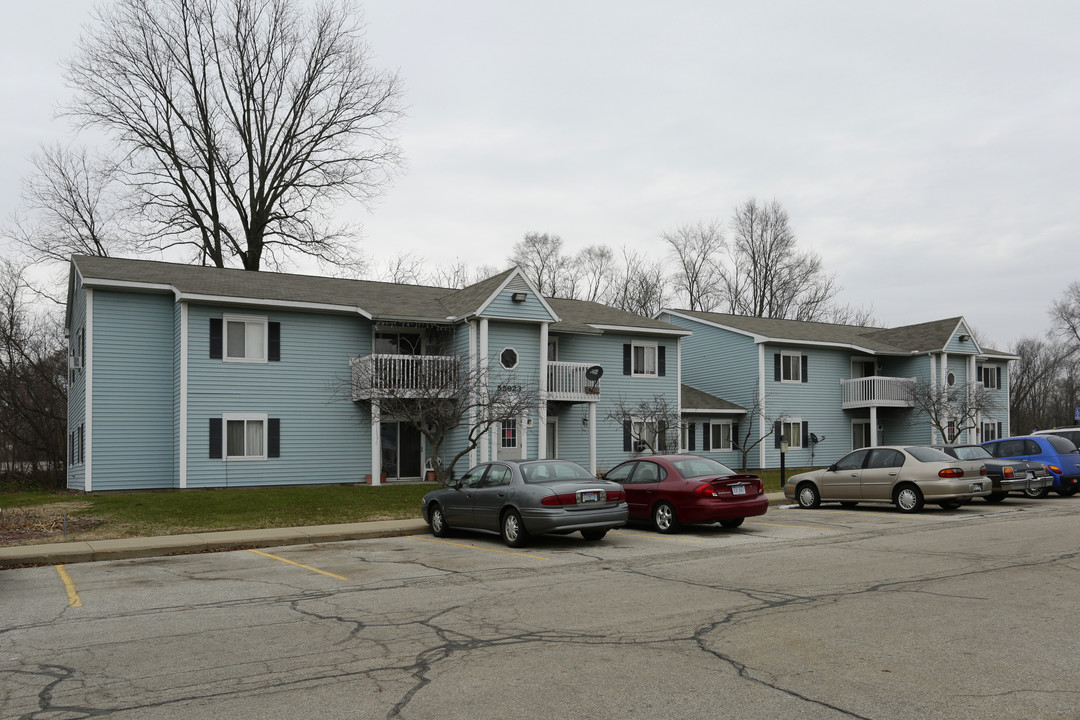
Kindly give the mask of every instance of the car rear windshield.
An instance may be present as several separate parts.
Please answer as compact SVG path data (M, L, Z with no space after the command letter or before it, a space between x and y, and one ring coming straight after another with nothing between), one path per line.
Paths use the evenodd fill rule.
M1078 451L1077 447L1069 439L1055 435L1046 435L1045 438L1058 453L1077 453Z
M929 447L906 447L906 452L920 462L950 462L955 459L943 451Z
M558 460L551 461L539 461L522 464L521 469L523 478L526 483L534 483L547 482L555 480L588 480L594 478L586 469L574 462Z
M672 464L684 478L697 477L708 475L730 475L735 474L729 467L710 458L690 458L679 460L673 460Z
M980 446L962 446L953 448L957 459L964 460L976 460L993 458L992 454L984 448Z

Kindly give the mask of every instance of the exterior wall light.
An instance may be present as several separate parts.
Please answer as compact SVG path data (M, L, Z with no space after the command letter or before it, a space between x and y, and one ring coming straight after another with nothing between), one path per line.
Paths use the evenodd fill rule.
M527 292L514 292L512 295L512 301L516 303L522 303L526 301L527 297Z

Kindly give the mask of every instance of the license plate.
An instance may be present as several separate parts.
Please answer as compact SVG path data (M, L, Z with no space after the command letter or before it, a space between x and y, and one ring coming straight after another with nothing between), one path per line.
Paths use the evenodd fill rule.
M580 498L580 502L585 503L598 502L601 500L599 491L582 491Z
M746 486L740 485L732 486L732 495L746 495Z
M983 489L983 485L981 484L973 484L973 491L976 492L981 492Z

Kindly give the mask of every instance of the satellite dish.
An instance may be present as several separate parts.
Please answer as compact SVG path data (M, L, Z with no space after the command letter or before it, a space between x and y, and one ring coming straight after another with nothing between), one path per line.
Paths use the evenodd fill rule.
M597 364L586 369L585 374L586 379L595 383L602 377L604 371L602 367Z

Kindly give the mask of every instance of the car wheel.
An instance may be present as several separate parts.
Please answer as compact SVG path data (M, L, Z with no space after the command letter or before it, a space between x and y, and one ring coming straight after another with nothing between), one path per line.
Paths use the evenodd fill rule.
M653 524L656 530L662 533L670 533L675 532L678 528L678 522L674 508L669 503L661 502L653 509Z
M819 507L821 501L819 492L816 487L811 483L807 482L799 486L796 490L796 498L800 507L806 509L810 509Z
M446 522L443 512L440 506L436 504L432 506L429 512L430 523L432 534L436 537L446 537L449 531L449 527Z
M894 496L894 502L900 511L906 513L915 513L922 510L924 503L923 496L919 488L913 485L903 485L896 489Z
M853 501L844 501L839 504L845 508L853 508L857 506L859 502Z
M581 531L581 534L584 539L588 541L597 541L603 539L607 533L607 529L586 529Z
M523 547L528 543L529 535L522 521L520 514L516 511L511 509L505 512L502 518L501 525L501 535L504 542L508 547L517 548Z
M741 517L737 518L724 519L719 521L720 526L725 529L734 529L739 527L744 523L744 518Z
M999 503L1003 501L1007 496L1008 492L995 492L988 496L984 497L984 500L989 503Z
M1023 492L1026 497L1033 498L1046 498L1050 492L1050 487L1045 487L1041 488L1025 488Z
M960 501L954 500L952 501L946 501L938 503L940 507L946 510L955 510L960 508L964 503Z
M1070 497L1076 495L1080 489L1075 486L1071 486L1069 487L1063 488L1055 491L1061 496L1064 497Z

